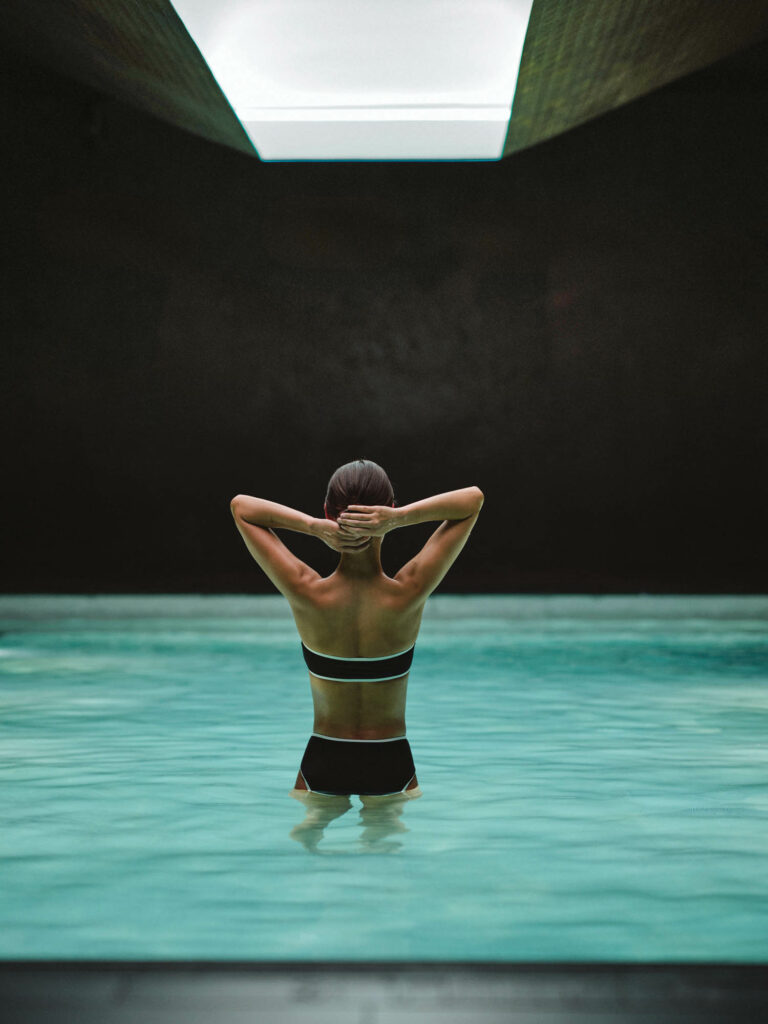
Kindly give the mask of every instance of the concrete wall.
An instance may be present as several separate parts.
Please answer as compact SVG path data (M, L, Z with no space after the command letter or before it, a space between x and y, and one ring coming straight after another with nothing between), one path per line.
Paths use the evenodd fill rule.
M768 47L761 45L500 164L265 164L192 136L9 54L1 90L5 127L3 371L2 414L6 422L5 590L272 590L235 533L227 502L237 491L262 495L321 515L326 479L338 464L363 455L389 470L400 504L450 488L478 483L487 495L481 522L440 591L766 590L766 275L768 256L765 185ZM394 572L430 532L422 526L385 539L384 567ZM333 552L309 538L282 534L294 550L324 572L335 564Z

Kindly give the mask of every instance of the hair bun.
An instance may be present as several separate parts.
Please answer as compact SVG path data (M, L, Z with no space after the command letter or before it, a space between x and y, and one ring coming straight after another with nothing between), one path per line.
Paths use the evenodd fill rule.
M371 460L357 459L338 468L332 475L328 485L325 502L331 517L335 518L351 504L372 505L392 505L394 500L394 492L390 479L381 466Z

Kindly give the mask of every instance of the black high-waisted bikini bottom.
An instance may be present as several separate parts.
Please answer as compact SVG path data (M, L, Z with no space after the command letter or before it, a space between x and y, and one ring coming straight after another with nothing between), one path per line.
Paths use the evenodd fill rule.
M406 736L381 740L355 740L327 737L313 733L306 747L301 764L301 773L308 790L328 795L388 795L404 792L415 775L415 768L409 743Z

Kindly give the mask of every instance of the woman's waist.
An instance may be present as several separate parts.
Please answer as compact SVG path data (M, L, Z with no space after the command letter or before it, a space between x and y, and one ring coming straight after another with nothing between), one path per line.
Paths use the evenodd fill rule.
M385 722L369 723L353 722L342 720L315 717L313 728L313 735L332 739L349 740L361 740L382 741L406 738L406 728L404 719L390 719Z

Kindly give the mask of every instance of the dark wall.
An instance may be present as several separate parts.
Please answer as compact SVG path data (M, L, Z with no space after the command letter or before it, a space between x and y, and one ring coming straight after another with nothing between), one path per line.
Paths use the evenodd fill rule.
M565 135L498 163L265 164L180 131L9 55L2 85L5 179L3 416L6 421L5 590L189 590L272 591L234 529L227 503L236 492L255 493L321 515L326 478L338 464L363 455L388 469L400 503L474 483L487 495L480 523L440 591L766 590L766 286L768 263L765 175L768 48L763 44ZM384 567L393 572L429 534L430 526L387 536ZM336 556L315 540L284 532L283 539L320 570L331 570Z

